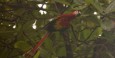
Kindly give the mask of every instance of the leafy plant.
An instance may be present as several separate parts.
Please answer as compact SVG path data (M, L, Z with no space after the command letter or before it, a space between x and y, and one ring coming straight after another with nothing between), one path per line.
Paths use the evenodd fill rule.
M23 58L23 54L30 49L36 44L36 42L40 40L45 33L46 31L41 28L50 21L53 20L50 18L53 18L63 13L65 13L69 12L73 10L79 10L81 11L81 15L73 20L71 24L73 26L69 29L68 30L68 37L71 44L71 48L73 53L73 58L115 58L115 53L114 48L115 50L115 45L114 40L115 42L115 15L115 1L113 0L1 0L0 3L0 48L1 46L0 51L1 51L0 56L2 58ZM37 51L36 56L35 54L34 58L65 58L67 57L67 53L66 46L64 45L68 44L63 41L65 41L61 34L58 32L54 32L41 46L39 51ZM41 4L41 7L37 6ZM95 12L96 14L93 13Z

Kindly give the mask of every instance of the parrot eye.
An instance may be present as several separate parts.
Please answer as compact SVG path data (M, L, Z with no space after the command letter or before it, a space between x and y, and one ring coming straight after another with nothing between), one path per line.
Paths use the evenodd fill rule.
M81 14L80 10L78 10L78 12L77 16L80 16Z

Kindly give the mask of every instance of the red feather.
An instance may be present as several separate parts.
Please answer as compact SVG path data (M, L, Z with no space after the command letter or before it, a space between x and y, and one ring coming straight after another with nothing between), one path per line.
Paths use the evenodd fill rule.
M59 16L58 15L57 21L58 22L56 22L58 26L55 26L58 28L59 25L62 26L62 29L65 29L69 27L70 25L70 23L76 16L77 15L79 14L79 11L74 11L74 12L67 14L63 14Z
M49 31L48 33L46 33L44 37L37 43L35 47L26 53L24 54L25 58L31 58L36 52L41 45L44 41L46 38L47 40L47 38L50 33Z
M57 17L57 19L49 23L47 23L49 24L45 26L45 29L48 31L42 39L37 43L35 47L25 54L23 55L27 58L32 58L33 55L34 57L34 55L38 49L44 41L52 31L52 30L56 31L59 30L59 31L63 29L67 29L69 27L70 23L70 21L74 19L76 16L77 15L79 14L79 11L74 11L74 12L67 14L63 14Z

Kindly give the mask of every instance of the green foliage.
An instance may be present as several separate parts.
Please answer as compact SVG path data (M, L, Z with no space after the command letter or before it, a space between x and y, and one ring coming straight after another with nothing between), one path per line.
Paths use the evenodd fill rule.
M112 4L111 2L105 10L105 13L110 13L115 11L115 1L112 1Z
M36 44L37 40L38 41L42 38L46 31L41 28L46 25L50 20L50 19L55 17L63 13L68 13L72 11L73 10L79 10L81 11L81 15L77 17L71 23L71 24L73 27L73 32L71 28L67 30L69 30L69 36L72 48L73 53L73 57L76 58L115 58L115 51L112 49L115 49L115 25L115 1L113 0L0 0L0 48L1 46L0 51L1 51L0 56L2 58L24 58L22 55ZM59 32L54 32L46 41L42 44L39 51L38 50L34 57L35 58L63 58L67 56L67 51L66 49L64 40L62 36ZM38 27L35 29L33 29L32 26L35 25ZM38 4L41 4L41 7L38 7ZM97 12L97 14L94 14L94 12ZM40 12L42 9L43 13ZM45 5L46 7L46 8L44 7ZM13 27L17 26L16 27L16 28Z
M34 57L34 58L38 58L40 54L40 51L38 51Z
M65 47L60 47L57 51L57 55L60 56L66 56L66 51Z
M20 50L26 51L32 47L24 41L19 41L15 43L14 47L17 48L22 49Z
M50 39L46 39L46 41L44 43L45 48L49 50L53 50L52 45L53 47L53 44L51 40Z

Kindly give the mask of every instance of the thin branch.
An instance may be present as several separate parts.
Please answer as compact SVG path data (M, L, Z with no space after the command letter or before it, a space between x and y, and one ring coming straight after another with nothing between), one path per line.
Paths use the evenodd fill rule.
M56 8L56 10L60 15L60 12L56 4L56 1L54 4Z
M23 30L23 35L27 38L30 43L33 48L34 46L34 42L32 42L32 41Z
M34 18L38 20L39 20L41 19L36 17L36 15L35 17L31 11L30 14L33 18Z
M76 43L79 42L87 43L84 41L82 41L77 38L77 34L75 33L79 33L78 32L74 30L72 25L71 24L71 28L76 41ZM87 28L83 28L85 29L78 31L81 32ZM82 44L77 44L78 46L77 47L81 45Z
M64 39L66 50L67 51L66 54L66 58L73 58L73 53L70 40L69 37L69 35L67 31L63 31L65 32L61 32L62 35Z
M83 29L78 32L81 32L83 31L88 28L86 27L84 28Z
M71 29L76 40L77 42L78 40L78 39L74 30L73 26L71 24Z
M99 26L96 26L86 39L83 41L87 41L91 36L97 28Z
M87 41L91 36L95 30L96 30L98 26L96 26L86 39L82 41L80 40L77 41L82 42L77 46L81 46L83 44L88 44L89 40L87 43ZM93 41L95 40L91 40L89 41ZM85 28L84 27L84 29L85 29Z

